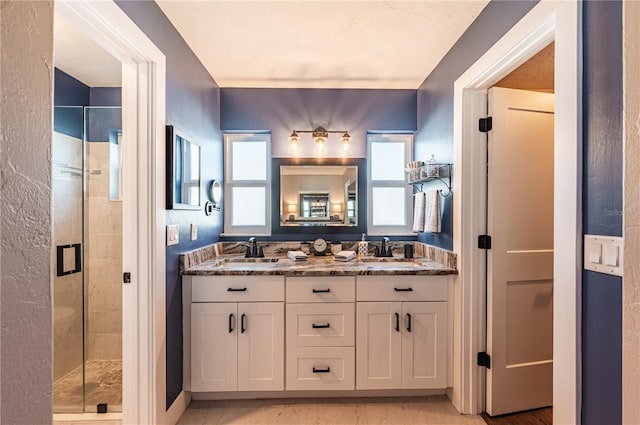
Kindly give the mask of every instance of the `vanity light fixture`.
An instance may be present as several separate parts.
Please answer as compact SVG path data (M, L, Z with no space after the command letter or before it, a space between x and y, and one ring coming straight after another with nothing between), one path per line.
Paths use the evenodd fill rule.
M299 154L301 150L300 147L300 138L298 133L311 133L313 139L316 144L316 153L320 154L324 154L326 150L325 145L328 139L329 133L341 133L342 153L348 155L351 150L351 143L352 139L347 130L328 130L321 126L317 126L314 130L293 130L289 138L290 146L290 152L293 154Z

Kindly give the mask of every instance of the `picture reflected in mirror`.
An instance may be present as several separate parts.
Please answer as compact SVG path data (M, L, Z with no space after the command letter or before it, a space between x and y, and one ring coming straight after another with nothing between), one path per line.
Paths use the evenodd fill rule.
M357 189L358 167L349 165L281 165L280 170L281 183L280 200L281 226L357 226Z

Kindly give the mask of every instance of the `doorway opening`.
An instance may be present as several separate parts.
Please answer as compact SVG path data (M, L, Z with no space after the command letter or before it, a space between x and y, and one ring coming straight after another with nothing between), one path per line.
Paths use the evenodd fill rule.
M551 43L489 89L487 93L488 116L492 117L492 128L487 134L487 161L486 234L490 235L493 244L486 251L486 351L492 363L485 369L486 381L484 417L490 423L506 419L514 421L535 417L540 424L551 425L553 393L553 321L554 191L554 43Z
M121 225L107 227L113 229L121 226L121 273L116 274L121 297L122 315L121 337L122 377L122 424L128 424L172 422L167 416L181 414L185 403L177 403L177 413L165 410L165 350L158 331L165 328L165 295L164 214L158 214L164 210L164 179L165 75L165 58L162 53L122 10L112 1L81 0L72 2L58 1L54 3L56 15L60 14L80 32L111 55L118 61L122 79L122 134L124 139L120 151L114 154L114 158L120 156L122 172L109 172L109 185L114 187L113 195L121 197L122 205L133 205L137 208L123 209ZM82 249L72 246L73 255L63 259L61 269L77 270L82 263ZM86 415L71 418L55 414L54 421L73 422L96 421L95 415ZM107 247L115 248L118 242L111 241ZM113 192L109 186L109 197Z
M484 133L478 132L478 120L486 116L486 90L555 40L554 148L553 179L554 204L553 221L553 282L561 282L553 288L553 418L555 423L579 423L580 403L580 346L581 220L581 129L580 108L581 78L579 5L573 2L540 2L469 68L454 84L454 162L457 166L456 202L454 206L454 251L458 254L459 272L456 283L458 288L454 298L454 323L459 322L460 336L454 342L454 378L452 401L462 413L479 414L485 405L485 370L477 365L478 353L486 351L485 338L486 325L484 288L485 260L483 251L478 248L478 236L485 233L487 216L483 210L486 198L486 146L483 140Z

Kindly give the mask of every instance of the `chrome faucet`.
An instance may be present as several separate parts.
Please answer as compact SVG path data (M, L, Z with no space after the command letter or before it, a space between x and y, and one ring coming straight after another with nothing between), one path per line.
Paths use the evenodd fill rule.
M392 257L393 255L391 247L392 245L389 238L387 237L383 237L380 247L376 247L375 250L374 256L377 257Z
M245 258L259 258L264 257L263 249L262 247L258 247L257 242L255 237L252 237L248 239L249 244L242 244L247 247L245 255Z

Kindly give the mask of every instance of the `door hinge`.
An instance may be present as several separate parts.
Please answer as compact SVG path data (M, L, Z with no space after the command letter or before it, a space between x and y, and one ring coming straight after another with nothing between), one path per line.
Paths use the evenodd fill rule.
M491 367L491 357L485 352L481 352L477 353L477 365L480 366L486 367L488 369L492 368Z
M484 118L480 118L479 121L479 131L485 133L486 133L492 130L492 117L488 117Z
M488 250L491 249L492 241L492 239L490 235L479 235L478 238L478 248L480 249L484 249Z
M130 283L131 283L131 273L129 272L124 272L123 275L123 283L127 284Z

